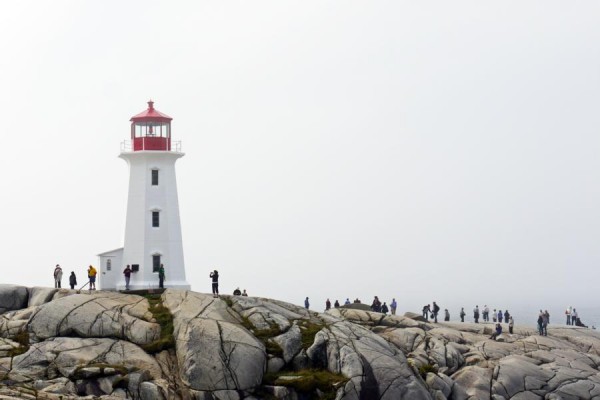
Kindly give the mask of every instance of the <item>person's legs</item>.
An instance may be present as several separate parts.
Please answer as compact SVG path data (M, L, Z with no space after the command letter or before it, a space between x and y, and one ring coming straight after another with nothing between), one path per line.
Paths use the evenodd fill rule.
M130 277L125 276L127 277L125 277L126 286L126 290L129 290L130 281Z

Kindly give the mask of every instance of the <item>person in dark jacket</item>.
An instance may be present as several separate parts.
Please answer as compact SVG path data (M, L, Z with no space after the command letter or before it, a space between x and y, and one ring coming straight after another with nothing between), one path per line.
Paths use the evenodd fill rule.
M389 310L387 305L385 301L381 307L381 311L382 313L387 314L387 313Z
M165 265L161 264L158 272L159 280L159 288L164 288L165 272L164 266Z
M217 270L216 269L212 272L211 272L209 276L212 280L212 289L213 297L219 297L218 283L219 275Z
M492 339L496 340L497 337L501 334L502 334L502 327L500 323L497 323L495 332L491 335L490 339Z
M74 272L72 271L70 276L69 277L69 282L71 289L74 289L77 284L76 276Z

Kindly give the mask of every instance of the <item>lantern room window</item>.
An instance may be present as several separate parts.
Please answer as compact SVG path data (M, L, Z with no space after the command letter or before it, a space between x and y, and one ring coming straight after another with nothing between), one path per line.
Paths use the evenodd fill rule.
M170 122L158 122L148 121L144 122L140 121L141 122L137 122L133 125L134 131L134 138L145 137L163 137L167 138L170 137Z

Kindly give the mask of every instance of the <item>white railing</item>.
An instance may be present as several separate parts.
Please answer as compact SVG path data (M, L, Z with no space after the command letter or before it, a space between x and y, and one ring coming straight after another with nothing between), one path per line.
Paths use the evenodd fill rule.
M130 140L126 140L120 143L120 151L123 152L132 152L133 150L133 142ZM177 152L181 152L182 148L182 144L181 141L172 141L171 144L171 151ZM169 151L166 148L165 151Z

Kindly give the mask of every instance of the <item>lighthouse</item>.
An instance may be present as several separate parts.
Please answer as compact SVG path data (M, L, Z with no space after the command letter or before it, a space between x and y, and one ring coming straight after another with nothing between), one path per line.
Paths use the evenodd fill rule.
M186 281L175 169L175 162L185 154L181 152L181 144L172 140L171 122L172 118L155 109L153 101L149 101L147 109L131 118L130 140L122 143L119 157L125 160L129 167L129 184L124 242L123 248L99 254L100 265L99 284L100 288L122 290L126 288L123 270L129 264L133 272L130 279L130 290L157 288L159 283L158 270L164 264L166 278L164 287L190 289L190 285Z

